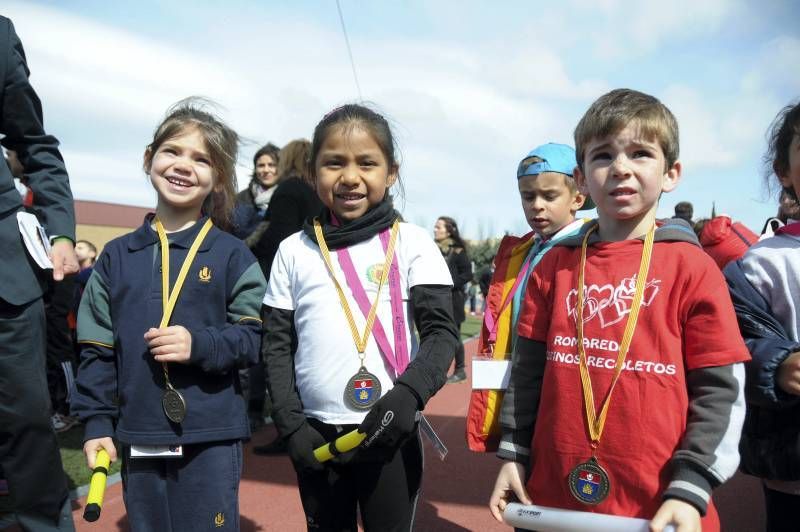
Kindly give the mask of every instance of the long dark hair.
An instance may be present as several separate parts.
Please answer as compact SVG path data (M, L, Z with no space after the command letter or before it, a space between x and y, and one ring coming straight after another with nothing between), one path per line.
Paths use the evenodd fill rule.
M257 179L256 167L258 162L259 158L265 155L270 156L274 162L276 166L276 168L279 163L279 155L280 149L275 145L271 143L267 143L267 144L263 146L256 151L253 157L253 171L251 175L251 179Z
M763 158L765 179L769 188L771 184L773 174L778 176L789 173L789 150L793 137L800 134L800 102L793 105L788 105L779 112L771 124L768 133L768 149ZM798 200L794 187L790 186L782 188L791 198Z
M460 235L457 223L453 218L445 216L441 216L437 219L440 220L444 223L446 229L449 234L455 245L454 247L459 247L466 250L466 244Z
M389 168L397 168L397 179L395 183L399 187L400 196L403 196L403 187L399 171L400 161L397 155L398 149L388 121L384 116L366 106L359 104L346 104L331 111L325 115L315 128L311 148L310 166L313 177L317 157L322 146L328 136L335 128L340 127L350 130L361 127L371 135L381 150L387 162Z

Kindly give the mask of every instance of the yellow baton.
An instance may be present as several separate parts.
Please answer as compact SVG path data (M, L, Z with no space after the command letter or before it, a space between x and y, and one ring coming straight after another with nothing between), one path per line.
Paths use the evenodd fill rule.
M101 449L96 453L95 467L92 474L87 498L87 502L83 516L86 521L93 522L99 519L101 511L108 472L109 472L110 458L105 449Z
M349 451L357 447L365 438L367 434L358 432L358 430L354 430L314 450L314 456L321 464L331 459L335 456Z

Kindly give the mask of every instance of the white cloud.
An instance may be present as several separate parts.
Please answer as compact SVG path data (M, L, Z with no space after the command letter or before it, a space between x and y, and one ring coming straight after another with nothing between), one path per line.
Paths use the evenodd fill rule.
M716 168L723 167L736 161L736 151L724 142L717 117L709 108L708 99L696 90L684 85L673 85L664 91L663 101L675 115L678 121L680 130L681 158L685 167L692 168Z
M521 228L513 171L520 157L535 145L548 141L571 142L572 129L590 101L618 83L583 73L577 66L596 61L594 72L620 72L631 65L626 60L659 52L677 39L706 39L741 10L740 2L679 0L671 3L575 0L563 7L554 6L545 13L529 13L524 32L489 26L461 41L442 39L423 32L408 37L403 27L365 37L353 30L351 39L365 99L375 101L396 123L395 130L402 150L408 197L405 211L411 220L431 221L439 214L451 214L476 231L482 218L497 231ZM254 145L270 140L279 144L298 137L310 137L316 122L334 106L356 99L353 79L338 24L315 24L299 15L269 21L239 13L225 13L225 23L216 27L213 35L196 35L176 20L170 43L51 7L6 0L3 12L13 19L25 44L35 86L44 100L47 122L65 129L51 132L68 141L64 147L76 197L148 205L155 201L140 168L141 149L168 105L190 94L206 94L226 106L225 119L252 143L244 147L239 169L240 186L245 186ZM763 51L764 59L730 75L730 93L718 95L704 87L701 79L681 79L668 88L654 87L682 122L684 163L694 171L726 172L752 159L752 143L764 135L759 121L777 100L769 94L769 72L779 68L787 86L800 87L792 61L798 56L797 39L776 37ZM129 150L119 138L135 140ZM207 16L215 8L205 7L201 16ZM642 80L653 71L642 70Z
M577 17L584 17L578 27L583 27L592 44L591 51L605 60L620 60L643 56L672 41L689 37L707 38L731 18L743 12L742 0L674 0L667 2L656 0L570 0Z

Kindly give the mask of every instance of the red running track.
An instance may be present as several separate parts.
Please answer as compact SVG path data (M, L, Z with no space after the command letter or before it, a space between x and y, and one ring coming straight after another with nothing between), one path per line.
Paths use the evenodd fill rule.
M415 530L424 532L507 531L511 528L494 521L488 510L487 503L500 461L492 455L475 454L467 450L464 437L465 423L470 387L468 382L446 385L429 403L426 415L449 449L447 459L442 463L427 442L424 482L418 506ZM276 435L273 427L258 432L245 449L244 472L240 487L241 530L245 532L264 531L305 531L305 521L297 491L294 472L287 456L263 457L253 455L249 448L271 440ZM763 530L763 506L760 486L752 477L738 476L715 494L725 531L739 532ZM81 519L85 498L75 502L74 518L78 532L128 531L127 518L122 499L121 486L120 482L107 489L100 520L89 524ZM472 356L476 348L476 341L466 343L466 356ZM215 528L210 521L209 529Z

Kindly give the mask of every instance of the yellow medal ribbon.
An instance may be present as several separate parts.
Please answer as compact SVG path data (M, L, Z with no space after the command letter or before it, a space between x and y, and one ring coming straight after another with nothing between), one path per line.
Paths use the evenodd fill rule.
M163 313L159 328L167 327L186 277L202 242L214 224L208 219L195 238L183 262L174 286L171 292L169 286L169 244L166 232L159 220L154 221L160 242L161 256L162 290L162 303ZM167 387L172 388L169 381L167 363L162 363Z
M599 419L596 415L593 391L584 347L583 314L586 291L584 283L587 248L590 235L599 227L595 225L587 231L582 243L578 284L579 295L577 305L577 340L579 356L579 366L588 428L593 449L598 445L603 431L612 395L621 373L636 326L639 312L642 303L654 242L655 224L646 235L639 270L636 281L634 296L616 361L613 378L607 394L602 406Z
M368 314L363 334L359 334L354 318L341 285L336 277L328 248L326 244L319 219L314 218L314 230L324 261L334 283L354 341L362 364L364 360L367 343L375 322L381 290L388 280L389 272L394 255L394 251L399 229L399 222L395 221L392 227L389 241L375 299Z

